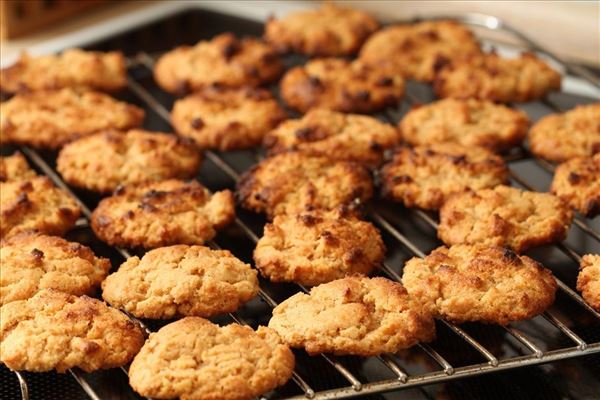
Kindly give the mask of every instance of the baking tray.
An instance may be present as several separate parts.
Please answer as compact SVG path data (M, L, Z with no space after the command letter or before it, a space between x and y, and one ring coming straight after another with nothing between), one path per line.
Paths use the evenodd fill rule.
M539 248L527 253L551 269L560 282L555 305L544 315L505 327L471 323L458 326L441 321L437 322L438 337L433 343L420 345L395 355L365 358L322 355L311 357L302 351L295 351L297 362L294 379L283 387L264 396L268 398L343 398L357 396L364 398L492 398L592 398L600 392L600 316L585 305L574 289L579 255L600 252L600 218L586 219L579 215L566 241L558 245ZM157 57L175 46L194 43L225 31L232 31L240 35L261 35L263 25L250 19L193 8L153 23L88 46L96 50L123 50L128 58L128 87L118 98L146 108L147 116L144 126L148 130L169 131L168 113L175 99L154 85L151 70ZM46 373L14 373L1 366L0 398L63 399L140 399L127 384L126 368L88 373L73 369L66 374ZM381 230L388 249L385 267L377 274L398 280L405 261L414 256L422 256L441 244L436 238L435 228L437 215L407 208L376 198L368 206L366 216ZM259 149L226 153L208 152L197 178L213 191L234 187L238 175L264 156ZM303 288L293 284L274 284L261 279L261 295L235 313L212 319L219 324L245 323L254 327L268 324L272 307ZM252 250L265 222L263 217L238 208L236 223L219 234L210 245L229 249L242 260L251 262ZM546 192L552 177L552 165L531 158L526 148L519 148L506 155L514 186ZM515 105L527 112L533 122L549 113L570 109L577 104L590 103L598 99L565 93L552 93L545 100ZM414 104L431 102L434 98L430 85L408 81L405 99L400 104L374 116L395 124ZM92 247L97 254L110 258L115 270L129 252L109 247L96 239L88 226L85 217L67 237ZM67 188L55 171L56 152L20 148L38 171L51 177L57 185ZM536 45L494 17L474 15L456 17L466 24L495 30L502 29L521 39L524 48L540 50ZM97 195L73 189L73 193L89 211L100 201ZM555 64L559 63L570 74L587 74L592 81L597 78L586 70L564 64L546 53ZM307 59L299 56L286 56L284 62L289 67L303 63ZM143 321L149 330L156 330L166 322ZM2 154L9 154L17 148L2 148ZM388 395L375 394L391 391Z

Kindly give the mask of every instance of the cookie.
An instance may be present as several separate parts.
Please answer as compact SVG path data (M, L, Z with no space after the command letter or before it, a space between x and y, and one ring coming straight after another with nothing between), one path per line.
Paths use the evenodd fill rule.
M580 105L565 113L551 114L540 119L531 129L528 136L531 152L538 157L557 162L561 162L577 157L588 157L600 152L600 102L587 105Z
M295 150L316 155L327 156L333 159L347 161L352 161L374 167L382 162L385 150L393 147L400 142L400 134L395 128L372 117L352 114L346 114L324 109L315 109L309 111L303 118L286 121L266 135L263 143L271 155L291 150Z
M398 150L391 161L383 167L381 173L384 196L396 201L402 202L406 207L417 207L425 209L439 209L442 205L452 194L462 192L470 189L474 190L493 187L508 182L508 170L502 158L483 148L467 147L452 143L444 143L427 146L421 146L413 148L403 147Z
M432 81L438 69L445 64L457 58L481 54L480 46L473 34L468 28L455 21L444 20L440 21L430 21L411 24L392 25L372 35L362 47L359 58L369 64L401 74L407 78L422 81Z
M268 90L247 88L245 89L208 89L188 96L175 102L171 114L171 121L175 130L179 135L193 139L200 147L225 151L248 148L260 145L265 134L286 118L286 114Z
M263 236L258 242L254 251L255 264L263 276L275 282L290 281L311 286L327 282L354 274L368 274L374 269L380 266L385 256L385 246L378 230L370 223L359 219L351 213L343 210L327 211L318 210L297 214L279 215L274 218L273 222L265 226Z
M505 325L511 322L530 319L546 310L554 301L557 284L551 272L536 261L526 256L519 256L509 249L483 245L457 245L449 248L440 246L424 258L413 258L404 265L402 281L411 296L420 299L426 309L438 317L458 323L473 321Z
M438 229L438 237L447 245L480 243L486 245L507 247L520 254L534 247L557 242L565 239L573 217L572 213L561 199L549 193L530 192L502 185L494 188L467 192L454 195L440 209L440 223Z
M280 92L282 98L288 106L303 113L312 108L324 108L343 112L370 113L395 104L400 100L404 92L404 80L398 75L390 74L376 67L368 65L358 60L354 61L332 58L325 58L312 60L302 66L294 67L285 74L280 83Z
M139 130L135 129L127 132L108 131L92 135L73 141L60 150L57 160L57 169L67 183L80 188L102 193L110 193L120 185L125 185L159 181L171 178L188 179L195 175L201 162L201 154L194 146L193 142L168 134Z
M0 104L0 144L11 143L36 147L56 149L75 139L105 130L125 130L141 126L144 116L144 111L136 106L116 100L104 94L95 92L82 92L71 89L64 89L57 91L46 91L21 94L15 96L9 100Z
M517 58L504 58L494 53L490 53L454 61L442 68L435 78L434 83L434 89L438 97L473 98L503 103L524 102L535 100L543 97L550 92L561 88L561 75L542 60L531 53L525 53Z
M233 33L223 33L208 41L201 41L193 46L183 46L173 49L162 56L157 62L154 69L154 77L158 85L166 91L175 94L180 95L214 86L234 88L239 88L245 86L256 87L276 80L283 71L283 65L273 48L255 38L237 38Z
M0 70L0 88L2 92L9 93L29 91L54 90L64 88L70 88L89 89L113 92L123 88L127 85L125 60L122 52L102 52L86 51L78 49L69 49L58 55L49 55L33 57L23 53L18 61L10 67Z
M69 194L54 186L51 180L45 176L22 180L0 183L0 237L4 238L22 232L33 231L60 236L73 227L81 212L78 204Z
M330 3L324 3L319 9L296 12L286 16L280 20L272 19L268 20L265 26L264 39L281 52L293 52L313 56L341 56L355 54L368 36L379 28L378 22L368 14L362 11L346 7L340 7Z
M32 233L22 233L0 242L0 305L19 300L25 300L32 297L41 290L48 289L55 289L65 293L76 295L92 294L106 276L111 266L109 259L96 257L91 249L78 243L70 242L58 237Z
M186 182L172 179L159 182L125 186L116 190L112 196L102 200L92 214L92 229L99 238L109 244L131 248L135 247L152 248L176 244L202 244L215 236L218 230L231 222L235 216L233 195L228 189L212 194L206 188L196 181Z
M0 157L0 182L5 182L26 179L31 178L36 176L36 173L30 168L26 159L20 152L15 152L13 155Z
M369 172L363 167L357 163L331 160L329 157L313 156L297 152L289 152L276 155L265 159L243 174L237 184L236 196L243 207L254 212L264 212L271 220L275 215L296 213L318 209L333 209L343 206L351 206L366 202L373 195L373 184Z
M198 316L207 317L235 311L242 305L254 297L258 291L257 272L235 257L228 250L212 250L208 247L198 246L175 245L149 251L141 258L131 257L102 283L103 297L110 305L123 310L139 318L169 319L179 316Z
M4 305L0 308L1 317L0 322L1 329L0 356L1 361L12 370L22 370L39 372L53 370L64 372L68 369L76 367L88 372L100 369L114 368L126 365L143 345L144 337L141 329L125 315L100 301L86 296L79 297L50 289L46 289L39 292L31 299L15 301Z
M589 218L593 218L600 213L600 152L591 157L585 157L575 158L561 164L556 168L551 187L551 192L564 200L571 208L577 210L582 214Z
M382 278L370 278L359 276L354 276L336 280L311 288L310 294L298 293L284 301L273 310L273 315L268 326L277 331L284 341L292 347L304 348L310 355L325 352L341 355L375 356L384 353L395 353L418 343L433 340L435 333L435 326L431 315L425 312L418 300L410 296L401 284Z
M399 128L405 141L414 146L423 145L433 145L439 143L451 142L470 147L484 147L497 152L505 151L521 144L527 133L529 125L529 119L526 113L487 101L474 99L445 99L430 104L417 107L408 112L399 123Z
M600 255L596 254L587 254L582 259L580 266L580 270L577 281L577 289L582 292L582 295L586 302L595 309L600 312Z
M292 375L295 362L294 355L273 330L261 326L255 332L251 327L234 324L221 327L199 317L187 317L162 327L157 333L152 334L132 363L129 370L129 381L134 390L143 396L162 399L177 398L184 400L198 400L221 399L242 400L256 397L286 383Z

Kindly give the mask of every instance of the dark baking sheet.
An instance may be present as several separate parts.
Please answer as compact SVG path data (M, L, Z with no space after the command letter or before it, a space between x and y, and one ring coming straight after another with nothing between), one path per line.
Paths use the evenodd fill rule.
M373 395L368 398L445 399L597 399L600 392L600 356L592 355L533 367L528 367L380 395ZM182 44L191 44L225 31L232 31L241 35L261 35L263 25L247 19L196 9L192 9L103 41L88 47L100 50L121 50L133 58L141 50L153 56ZM432 229L413 213L396 204L376 199L371 207L391 222L421 250L427 252L440 245ZM87 395L69 374L44 373L40 374L24 373L29 385L31 399L87 399ZM501 359L531 353L501 328L478 324L464 324L463 328ZM316 391L346 386L347 382L320 357L310 357L297 350L297 371ZM600 342L600 323L560 292L553 311L584 339L590 342ZM438 322L438 339L431 345L455 367L483 362L482 356ZM128 387L126 375L119 370L108 370L85 375L101 399L133 399L140 398ZM542 319L537 318L531 322L514 324L545 350L573 346L567 338ZM542 247L529 253L551 269L558 277L574 288L577 268L573 261L554 247ZM548 102L525 103L517 106L527 111L533 121L553 111L553 105L563 109L598 100L556 92L548 97ZM354 357L339 357L340 361L362 382L395 378L378 360ZM233 225L215 238L218 244L233 251L239 257L250 263L253 243ZM544 191L548 189L552 176L531 160L519 160L509 165L537 190ZM439 370L439 366L420 349L411 349L397 356L396 360L407 372L414 374ZM129 75L170 111L174 98L160 90L153 82L150 69L143 65L133 65ZM199 180L213 191L233 187L234 181L211 161L206 160L198 175ZM96 240L88 229L76 229L69 234L69 238L91 246L99 254L110 257L115 269L123 260L115 250ZM144 127L150 130L170 131L168 124L129 89L117 97L146 108L147 116ZM267 324L271 308L257 298L241 309L239 315L251 325ZM600 244L577 227L573 227L566 242L580 254L600 252ZM397 272L401 272L401 265L413 255L385 231L384 238L389 249L387 262ZM21 398L16 376L2 366L0 370L0 399ZM220 155L240 173L256 162L257 152L240 151ZM293 284L271 284L263 280L260 285L279 302L299 290ZM423 103L434 99L430 86L409 81L407 90ZM260 235L265 218L238 209L238 216ZM411 106L407 100L396 108L377 116L395 121ZM301 394L296 385L291 382L268 397L278 398ZM98 196L80 191L75 191L92 210L98 201ZM287 65L294 65L305 61L301 56L290 56L285 59ZM42 152L43 158L53 167L56 154L52 152ZM585 221L596 230L600 230L600 218ZM231 323L231 317L215 318L218 323ZM2 154L10 154L14 148L2 148ZM161 324L151 323L152 328L158 328Z

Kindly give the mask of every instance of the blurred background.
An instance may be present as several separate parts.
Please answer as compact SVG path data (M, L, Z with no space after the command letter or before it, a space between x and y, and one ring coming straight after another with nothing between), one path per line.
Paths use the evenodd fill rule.
M20 51L27 48L34 54L55 51L68 45L83 45L108 32L116 33L167 15L195 4L204 7L233 10L240 15L257 19L273 14L285 13L291 10L311 6L310 1L219 1L173 0L160 1L136 0L2 0L0 12L1 38L1 55L3 65L9 64ZM355 7L369 10L384 22L410 19L417 16L448 15L470 12L490 14L499 17L550 50L570 61L587 65L596 69L600 68L600 1L381 1L337 1Z

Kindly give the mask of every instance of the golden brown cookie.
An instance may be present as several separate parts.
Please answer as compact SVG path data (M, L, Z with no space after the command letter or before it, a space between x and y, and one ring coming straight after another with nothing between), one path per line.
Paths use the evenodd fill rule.
M48 91L19 94L7 101L0 104L0 144L11 143L33 146L40 148L58 148L72 140L101 131L113 129L118 130L125 130L141 126L144 116L144 111L136 106L116 100L105 94L94 92L82 92L71 89L63 89L58 91Z
M410 79L422 81L432 81L438 69L453 59L481 54L480 45L470 30L456 21L443 20L441 21L429 21L412 24L392 25L372 35L362 47L359 58L367 63L399 73Z
M565 239L573 217L572 213L561 199L549 193L532 192L501 185L491 189L485 189L457 194L449 198L440 210L440 223L438 229L438 237L447 245L480 243L486 245L507 247L520 254L534 247L557 242Z
M283 70L283 65L273 48L257 39L249 37L240 39L231 33L223 33L208 41L201 41L193 46L182 46L174 49L165 54L157 61L154 71L155 80L164 90L179 95L213 86L236 88L247 86L255 87L276 80L281 74Z
M100 301L86 296L79 297L50 289L39 292L31 299L15 301L4 305L0 308L1 324L0 360L11 369L39 372L53 370L64 372L69 368L77 367L89 372L100 369L113 368L126 365L144 344L144 337L140 328L125 315Z
M273 315L268 326L276 331L289 346L303 348L310 354L329 352L340 355L349 355L372 356L384 353L394 353L424 341L431 341L435 335L435 326L431 315L425 312L418 300L410 296L401 284L382 278L370 278L359 276L354 276L336 280L311 288L310 294L298 293L284 301L273 310Z
M325 109L312 109L303 118L286 121L265 136L264 143L270 154L275 154L290 150L297 150L307 153L325 156L338 160L353 161L370 166L377 166L383 159L384 151L397 145L400 140L400 134L395 128L372 117L368 116L341 113Z
M159 399L202 400L224 399L239 400L251 399L286 383L292 375L295 362L294 355L273 330L261 326L255 331L249 327L234 324L220 327L207 320L197 317L187 317L162 327L157 333L152 334L132 363L129 370L129 381L134 390L143 396Z
M60 152L57 159L57 169L68 184L100 193L110 193L120 185L125 185L159 181L172 178L187 179L195 176L201 161L201 155L192 142L169 134L145 131L136 129L126 132L108 131L88 136L74 141L66 145Z
M600 213L600 152L591 157L581 157L572 159L561 164L556 168L551 188L552 193L563 199L572 209L575 209L587 217L592 218Z
M117 189L112 196L102 200L92 214L92 228L98 237L109 244L118 246L152 248L176 244L202 244L215 236L218 230L231 222L235 216L233 195L228 189L212 194L206 188L196 181L186 182L172 179L159 182L125 186Z
M179 316L198 316L207 317L235 311L242 305L254 297L258 291L257 272L225 250L215 250L202 246L175 245L151 250L141 258L131 257L102 283L103 297L109 304L140 318L170 319Z
M286 73L280 83L281 96L288 106L300 112L306 112L312 108L324 108L344 112L370 113L397 103L404 94L404 80L398 75L390 74L385 71L357 60L353 61L333 58L325 58L310 61L304 65L293 68Z
M0 182L0 239L22 232L35 231L52 235L61 235L73 227L80 214L80 208L76 201L67 193L55 187L50 179L44 176L9 182Z
M92 294L106 276L111 266L109 259L96 257L90 248L74 242L69 242L59 237L30 233L22 233L0 242L0 305L19 300L25 300L32 297L42 289L54 289L74 295Z
M581 259L580 270L577 281L577 289L582 292L582 295L586 302L595 309L600 312L600 255L596 254L587 254Z
M260 145L265 134L286 118L286 114L269 91L263 89L247 88L245 89L208 89L188 96L175 102L171 115L171 121L177 133L182 136L191 138L202 148L208 148L226 151L251 147Z
M367 37L379 28L378 22L368 14L362 11L329 3L324 3L319 9L296 12L286 16L280 20L272 19L266 22L264 38L280 52L294 52L314 56L337 56L350 55L356 53Z
M519 256L509 249L482 245L457 245L449 248L440 246L423 259L415 257L405 263L402 280L410 295L421 300L425 307L437 317L460 323L468 321L477 321L505 325L511 322L530 319L546 310L554 301L557 284L551 272L536 261L526 256Z
M568 112L548 115L539 120L531 129L528 136L531 152L537 156L555 162L561 162L577 157L588 157L600 152L600 103L578 106Z
M492 187L508 182L508 170L502 158L483 148L467 147L452 143L444 143L430 146L421 146L414 148L402 147L395 154L393 159L383 167L382 172L383 192L386 197L403 203L407 207L417 207L425 209L439 209L442 205L452 194L461 192L471 189L475 190Z
M310 286L316 285L354 274L368 274L374 269L379 267L385 256L385 246L378 230L370 223L359 219L350 212L343 210L327 211L317 210L298 214L276 216L272 223L265 225L263 237L259 240L254 251L254 261L262 275L275 282L291 281Z
M503 103L531 101L543 97L550 92L561 88L561 75L547 64L532 53L525 53L517 58L505 58L493 53L453 61L453 62L442 68L435 78L434 83L434 88L438 97L473 98Z
M504 151L521 144L527 133L529 125L529 119L526 113L484 100L470 99L463 100L457 99L445 99L430 104L417 107L408 112L400 122L399 127L404 140L414 146L450 142L470 147L476 146L499 152Z
M54 90L64 88L93 89L103 91L116 91L126 86L126 68L124 56L121 52L102 52L86 51L78 49L69 49L58 55L49 55L34 57L24 53L14 65L0 70L0 88L2 92L13 93L24 91Z
M328 157L312 156L297 152L289 152L276 155L262 161L244 173L238 182L236 196L243 207L256 212L265 212L270 219L279 214L288 214L319 209L333 209L343 206L352 206L358 203L363 203L371 197L373 192L373 186L370 174L365 168L356 163L332 160Z
M36 176L36 173L29 167L28 163L23 154L19 152L15 152L13 155L0 157L0 182L5 182L18 180L31 178Z

